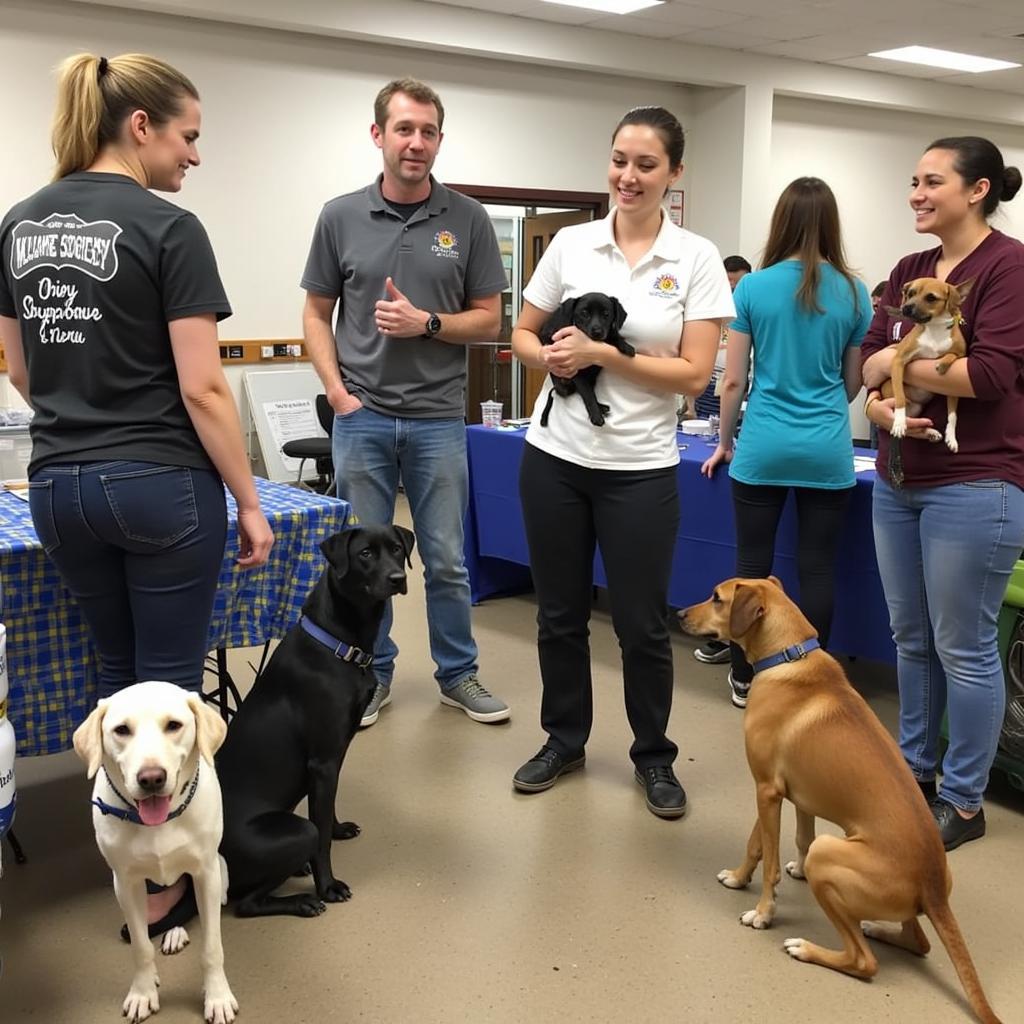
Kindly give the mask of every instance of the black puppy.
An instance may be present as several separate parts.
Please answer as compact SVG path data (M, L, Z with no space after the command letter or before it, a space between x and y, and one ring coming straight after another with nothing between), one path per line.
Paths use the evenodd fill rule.
M320 544L328 565L304 603L302 620L286 634L234 717L215 760L224 802L224 833L220 850L228 865L229 896L235 900L238 917L277 915L313 916L324 912L326 902L347 901L352 891L332 874L331 841L358 835L358 825L336 821L335 806L340 767L376 685L370 666L374 641L389 597L407 591L405 567L414 545L414 534L400 526L365 526L337 533ZM310 866L316 893L274 897L269 895L292 875L304 873ZM308 796L309 819L294 814L295 805Z
M553 333L567 326L575 326L593 340L605 341L629 357L635 356L635 348L621 338L619 331L627 316L618 300L603 293L592 292L566 300L554 311L541 328L539 336L542 345L551 345ZM573 378L563 378L550 373L553 385L540 420L540 425L546 428L555 393L565 398L577 392L581 396L592 424L601 427L610 408L597 400L595 392L595 382L601 370L600 366L593 365L581 368Z

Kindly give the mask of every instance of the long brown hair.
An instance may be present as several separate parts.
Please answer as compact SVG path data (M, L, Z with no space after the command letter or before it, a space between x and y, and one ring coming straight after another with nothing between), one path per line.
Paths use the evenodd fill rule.
M103 146L117 139L124 121L134 110L144 110L155 125L160 126L181 113L185 95L199 100L198 92L189 79L167 63L145 54L126 54L108 59L81 52L64 60L58 70L58 94L52 129L52 146L56 160L54 180L92 165Z
M833 192L825 182L815 177L802 177L794 180L784 189L775 206L761 267L768 267L791 258L799 259L803 266L802 278L796 293L800 303L809 312L824 313L818 302L818 290L821 276L818 262L825 260L846 279L851 289L855 306L860 306L855 277L847 262L843 248L837 204Z

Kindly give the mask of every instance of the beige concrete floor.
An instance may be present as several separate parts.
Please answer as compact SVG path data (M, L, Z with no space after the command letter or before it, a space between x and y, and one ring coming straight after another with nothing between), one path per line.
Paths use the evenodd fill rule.
M606 612L598 608L592 624L596 719L585 771L564 778L548 793L522 797L511 790L511 774L541 743L533 602L529 596L489 601L473 613L484 680L514 708L510 724L480 725L438 702L429 655L420 581L397 604L396 636L402 648L392 705L354 742L340 778L339 814L362 825L361 837L334 845L335 873L353 886L354 898L313 920L223 918L228 977L241 1004L241 1021L258 1024L321 1022L518 1024L522 1022L736 1022L941 1024L971 1019L948 957L938 942L925 960L879 945L880 974L869 984L789 959L782 938L798 935L833 946L836 935L805 884L783 880L776 927L761 933L741 927L738 917L756 901L760 876L747 893L727 891L715 881L719 869L739 863L755 810L742 748L741 713L730 705L722 668L697 664L688 638L675 637L676 687L671 733L682 749L676 768L689 794L689 814L675 823L652 817L632 776L616 646ZM93 1024L117 1021L130 978L130 954L116 934L122 919L91 833L88 784L73 754L19 763L18 831L32 862L18 868L5 853L0 930L0 1021ZM992 1003L1005 1022L1024 1021L1024 892L1020 871L1024 837L1024 799L997 782L987 804L989 836L953 852L954 906ZM195 943L176 958L161 958L161 1024L201 1020L199 953ZM893 673L886 667L856 662L850 673L886 723L892 725L896 708ZM792 856L792 812L784 812L783 859ZM247 652L232 652L232 665L248 679Z

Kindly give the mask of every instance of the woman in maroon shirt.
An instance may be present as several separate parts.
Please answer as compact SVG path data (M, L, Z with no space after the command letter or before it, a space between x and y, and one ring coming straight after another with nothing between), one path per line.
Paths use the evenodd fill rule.
M918 233L937 235L940 246L904 257L893 271L862 347L867 417L879 427L880 440L873 510L876 551L896 645L900 703L900 746L931 806L948 850L985 834L983 798L1005 712L1005 683L997 643L997 619L1011 570L1024 545L1024 245L992 228L987 221L1001 202L1012 199L1022 184L1019 169L1005 166L998 148L985 138L961 137L936 140L922 156L912 181L910 200ZM972 285L962 309L968 354L940 376L933 360L918 359L906 367L906 384L934 393L919 417L908 419L908 434L901 443L904 480L899 487L887 475L894 401L875 391L890 375L895 344L915 325L897 311L903 284L921 276ZM959 395L957 454L931 439L946 427L945 395ZM943 762L941 786L936 790L939 729L948 708L949 746Z

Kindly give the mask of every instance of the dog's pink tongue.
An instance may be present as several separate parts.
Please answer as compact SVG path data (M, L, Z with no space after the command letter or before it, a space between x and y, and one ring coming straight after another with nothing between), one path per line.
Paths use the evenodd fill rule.
M160 825L167 820L171 800L170 796L153 796L137 801L140 818L145 825L150 826Z

